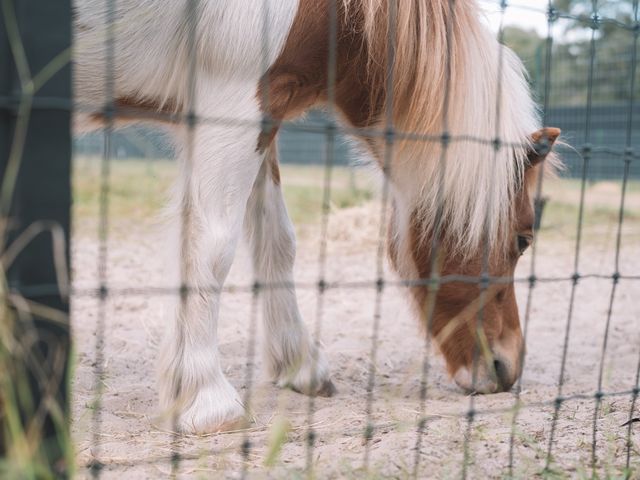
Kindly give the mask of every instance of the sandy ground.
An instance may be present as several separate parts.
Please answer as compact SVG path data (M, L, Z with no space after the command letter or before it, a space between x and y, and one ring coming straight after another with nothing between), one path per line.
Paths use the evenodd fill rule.
M292 392L279 390L264 377L257 354L250 408L254 421L249 431L178 439L153 424L157 401L154 366L163 327L162 298L150 295L110 296L106 303L105 376L98 446L93 443L94 378L96 334L99 304L96 298L79 295L73 300L73 322L77 361L73 389L74 437L77 445L79 478L89 477L87 466L96 455L104 465L101 478L154 479L170 476L172 444L183 454L178 471L180 478L237 478L246 469L250 477L302 478L309 453L318 478L410 477L418 457L420 477L459 478L463 471L466 443L468 478L503 478L507 472L515 393L468 397L447 378L442 359L430 351L425 431L419 454L416 449L417 423L420 417L420 375L426 348L410 310L405 292L394 286L383 290L372 415L373 431L367 469L363 437L367 420L367 388L376 293L374 287L379 207L372 205L338 212L331 217L326 274L329 282L367 282L372 287L331 289L325 293L322 312L317 312L317 290L311 287L318 279L317 231L309 229L300 241L296 275L301 310L311 330L321 321L321 334L339 393L333 398L316 400L312 420L317 442L312 452L307 450L308 398ZM571 291L571 281L539 283L533 292L527 354L521 397L525 407L518 412L514 438L514 475L520 479L540 475L545 465ZM577 286L566 368L564 395L586 394L589 398L568 400L561 407L553 450L553 467L561 477L589 476L596 387L612 280L587 278ZM109 240L108 275L110 289L165 286L160 251L163 245L161 230L152 225L121 223L113 226ZM640 350L640 281L622 280L617 288L604 367L603 392L623 392L633 389ZM246 392L251 296L244 292L224 294L220 326L220 346L227 375L243 396ZM627 427L620 427L629 417L631 394L605 397L597 421L598 473L603 477L620 473L625 466ZM535 272L542 277L569 277L573 272L573 242L551 235L540 239ZM75 286L81 290L96 286L98 241L88 228L77 228L73 251ZM614 229L609 228L586 239L578 270L583 274L613 274ZM640 271L640 231L625 231L620 272L637 276ZM246 254L240 251L228 284L247 286L251 281ZM640 427L635 426L631 437L633 476L640 476ZM517 288L520 310L524 312L529 287L521 283ZM531 260L529 253L521 260L517 276L529 276ZM246 437L252 444L247 463L242 461L241 444ZM466 415L472 401L477 412L468 435ZM271 447L282 443L279 453Z

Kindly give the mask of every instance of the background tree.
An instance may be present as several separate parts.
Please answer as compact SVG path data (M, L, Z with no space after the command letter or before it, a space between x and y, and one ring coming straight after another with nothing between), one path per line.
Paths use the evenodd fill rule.
M560 18L554 28L552 64L550 71L546 73L546 39L541 37L533 30L529 31L516 27L507 27L504 32L504 41L520 55L529 71L533 85L541 98L545 78L549 72L551 82L551 97L548 102L553 105L582 105L587 101L591 53L592 21L594 6L599 17L598 28L594 34L595 44L593 87L593 103L621 103L629 100L630 77L632 70L632 55L635 38L633 31L635 16L633 0L599 0L594 2L590 0L556 0L553 5L559 12L572 18ZM640 82L636 82L636 95L640 94Z

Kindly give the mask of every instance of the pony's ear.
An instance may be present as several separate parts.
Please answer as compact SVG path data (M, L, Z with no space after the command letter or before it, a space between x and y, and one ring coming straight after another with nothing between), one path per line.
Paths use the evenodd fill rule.
M554 143L561 134L561 129L550 127L546 127L534 132L531 136L531 140L532 144L528 153L528 158L529 164L527 168L534 167L544 160L551 151Z

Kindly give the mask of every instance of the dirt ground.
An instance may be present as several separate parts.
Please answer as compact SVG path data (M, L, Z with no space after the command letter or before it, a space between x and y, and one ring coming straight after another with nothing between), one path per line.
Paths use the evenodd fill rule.
M93 444L94 377L98 299L78 294L73 302L73 324L77 362L73 385L74 436L78 455L78 478L91 477L87 467L96 455L103 464L102 479L161 479L170 476L172 446L181 453L178 478L237 478L245 468L251 478L295 478L304 476L307 459L308 397L278 389L266 380L257 354L250 408L253 422L249 430L201 437L174 436L154 424L157 402L154 365L163 328L162 296L131 294L110 296L106 302L105 376L98 444ZM402 289L390 286L383 290L372 419L375 426L369 450L368 470L364 468L368 378L374 314L379 205L374 202L331 214L327 261L327 281L344 283L365 282L370 287L329 289L325 294L322 313L317 312L318 236L316 227L306 227L300 236L296 274L300 307L311 331L321 321L321 338L331 365L338 396L316 399L312 420L317 442L310 453L317 478L410 478L416 457L417 424L420 414L420 377L426 347ZM442 359L430 349L426 414L427 422L418 457L420 478L460 478L468 445L466 474L470 478L504 478L507 474L515 392L468 397L447 377ZM518 413L514 438L514 477L543 476L569 308L571 281L540 282L533 292L521 397L524 407ZM587 395L562 403L553 448L553 476L578 478L591 475L590 463L596 389L609 299L613 283L611 279L584 278L576 289L563 395ZM114 222L110 231L107 275L110 289L163 286L162 230L152 222ZM604 365L603 392L627 392L634 387L640 349L640 280L621 280L617 288ZM220 346L226 373L243 397L246 391L251 295L243 291L224 294L220 325ZM622 426L629 418L631 394L605 397L597 421L598 473L602 478L621 474L625 466L627 428ZM574 241L552 230L539 239L535 273L541 277L570 277L573 272ZM75 288L81 290L96 287L98 243L92 224L77 224L73 250ZM613 274L615 227L608 225L588 233L580 258L580 274ZM625 230L620 262L622 275L640 275L640 231L635 223ZM252 283L246 253L240 251L228 284L246 286ZM640 476L640 427L634 426L631 437L632 477ZM524 312L529 287L525 282L517 285L520 312ZM516 276L526 278L530 273L531 253L521 260ZM243 462L241 446L246 437L251 441L248 462ZM472 404L478 412L468 433L467 412ZM396 278L387 270L386 279Z

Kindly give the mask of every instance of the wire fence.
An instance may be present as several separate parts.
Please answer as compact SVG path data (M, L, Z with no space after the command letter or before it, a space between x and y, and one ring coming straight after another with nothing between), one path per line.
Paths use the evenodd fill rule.
M637 240L637 205L627 203L638 187L632 180L636 174L640 155L636 147L635 104L639 26L638 0L628 2L628 21L604 16L597 1L587 2L589 13L571 13L557 8L552 0L542 9L538 2L496 2L503 16L509 8L547 16L541 91L543 125L567 124L581 133L569 139L573 153L564 148L570 175L579 178L578 185L572 184L578 200L567 215L574 223L559 228L554 217L546 228L576 231L566 234L563 242L573 242L569 272L540 267L540 258L546 255L538 240L532 244L527 268L510 275L493 275L489 269L488 246L484 250L481 275L439 274L437 241L432 246L431 275L401 280L387 268L387 230L394 187L389 180L397 141L441 142L440 177L433 181L443 183L450 144L465 141L496 145L496 152L506 144L495 138L470 139L451 136L446 113L442 132L435 136L393 129L392 97L383 113L382 128L350 127L335 121L339 1L328 1L327 115L305 123L285 123L284 130L292 144L301 135L306 143L305 152L322 150L322 168L312 171L320 191L319 211L308 214L318 226L310 243L318 248L316 261L306 262L302 280L270 281L257 273L251 281L189 285L188 266L182 257L178 287L113 280L112 270L123 253L116 228L119 190L123 188L114 146L118 120L158 121L183 125L185 171L198 172L193 168L198 153L193 146L198 127L256 128L255 122L236 118L207 118L197 113L196 83L200 48L193 34L186 39L188 101L181 113L143 112L120 106L116 89L121 15L129 14L117 8L121 1L107 0L99 18L105 45L104 82L105 104L101 112L105 127L98 179L96 246L89 257L95 261L93 277L87 277L76 266L77 281L69 288L70 295L77 303L91 305L81 312L93 319L90 325L79 325L85 319L75 318L84 339L94 339L92 348L82 344L75 389L83 391L88 407L74 406L77 436L90 438L82 444L80 470L96 479L116 474L159 472L173 477L236 473L241 479L266 471L276 476L303 475L323 477L349 475L425 478L430 476L634 476L640 456L638 433L634 430L640 393L640 351L637 344L637 328L622 329L630 345L625 358L636 358L624 380L611 383L620 388L606 390L612 331L618 299L636 294L640 274L633 267L635 258L626 257ZM176 298L180 314L188 314L192 297L237 297L238 312L247 315L233 331L244 338L242 361L236 359L231 376L233 384L242 382L242 406L250 417L257 403L264 408L256 358L258 324L264 315L259 308L266 295L283 290L297 290L305 302L316 307L303 307L315 340L323 342L329 315L343 315L345 325L353 312L337 312L333 305L340 296L357 296L367 331L358 333L357 355L338 357L361 363L360 380L351 385L337 385L359 401L358 422L345 423L338 414L327 414L341 400L320 399L313 395L290 402L295 408L281 412L285 419L273 418L244 426L234 433L201 438L180 434L177 414L170 427L162 431L145 422L144 428L158 433L158 438L143 436L157 449L152 454L113 453L113 444L125 438L104 428L120 402L115 397L129 396L131 384L112 387L120 381L109 372L109 343L121 341L111 329L119 313L115 305L128 305L130 299L158 300ZM551 365L555 380L533 401L527 391L543 384L527 371L537 352L530 351L524 361L524 372L510 393L500 395L496 403L488 397L462 396L462 392L442 388L447 382L429 339L421 340L417 333L413 341L420 346L417 371L406 401L391 394L384 375L398 374L399 367L385 369L380 366L381 352L393 351L385 332L396 328L394 314L386 306L398 307L391 296L402 288L426 287L435 292L452 283L478 286L481 298L494 286L514 282L523 294L520 304L525 345L543 333L533 321L542 314L535 305L554 289L570 289L556 354L559 365ZM381 141L380 167L383 173L380 192L367 198L373 245L369 255L339 257L337 266L331 263L331 218L337 214L334 202L342 159L347 155L341 137L356 137ZM604 28L625 32L629 54L626 69L621 74L627 85L626 101L607 111L615 113L616 142L596 132L594 121L601 107L593 104L599 76L599 32ZM554 56L558 22L573 22L590 28L588 61L583 73L586 93L581 105L558 106L552 103ZM609 214L607 225L613 230L606 263L584 270L584 257L594 253L584 245L603 219L596 216L595 227L587 219L591 178L605 178L619 182L613 224ZM591 364L598 378L592 389L571 386L572 377L567 374L572 338L588 339ZM585 283L598 282L588 293L607 299L605 320L587 325L599 330L576 336L576 313L585 314L580 304ZM559 447L560 435L568 435L577 428L581 439L588 433L589 465L579 472L568 460L580 447ZM397 8L404 8L404 2L388 2L389 26L386 80L391 88ZM199 30L201 0L185 0L183 24L187 33ZM187 205L181 205L179 245L188 245L193 220ZM60 284L20 285L21 296L56 295ZM369 262L371 273L354 278L338 272L349 267L341 262ZM587 418L564 422L563 415L573 404L588 405ZM89 104L56 101L67 112L94 112ZM395 401L405 406L411 401L411 414L383 418L394 410ZM266 115L259 121L263 133L279 127L277 120ZM482 358L482 347L473 346L473 384ZM453 471L434 469L442 456L452 455ZM536 206L547 192L540 174L535 187ZM484 308L476 316L477 339L484 337ZM464 7L462 0L449 0L448 7L453 25L457 9ZM269 7L273 2L261 1L265 30L270 27ZM494 418L492 436L482 436L483 420ZM623 413L603 420L603 410L613 405ZM436 422L445 417L456 430L442 432ZM268 404L276 412L282 394L271 394ZM381 439L391 430L398 436L395 446ZM360 437L361 443L349 443L349 456L340 447L345 441ZM536 456L526 461L520 450L529 446ZM423 314L428 331L434 315L432 308ZM541 418L521 420L526 412L542 412ZM375 448L379 443L391 450L387 457ZM269 31L263 32L265 53L269 47ZM437 230L445 213L437 206ZM442 441L444 450L435 451L432 444ZM454 396L459 408L446 408ZM615 445L611 459L603 449ZM261 238L262 222L252 235ZM331 340L341 341L332 326ZM339 369L337 358L329 359L335 370ZM493 450L487 444L501 443L501 449ZM632 230L625 230L625 221L631 221ZM337 374L346 383L354 378ZM486 446L486 459L477 450ZM449 88L443 93L448 106ZM309 137L324 139L313 144Z

